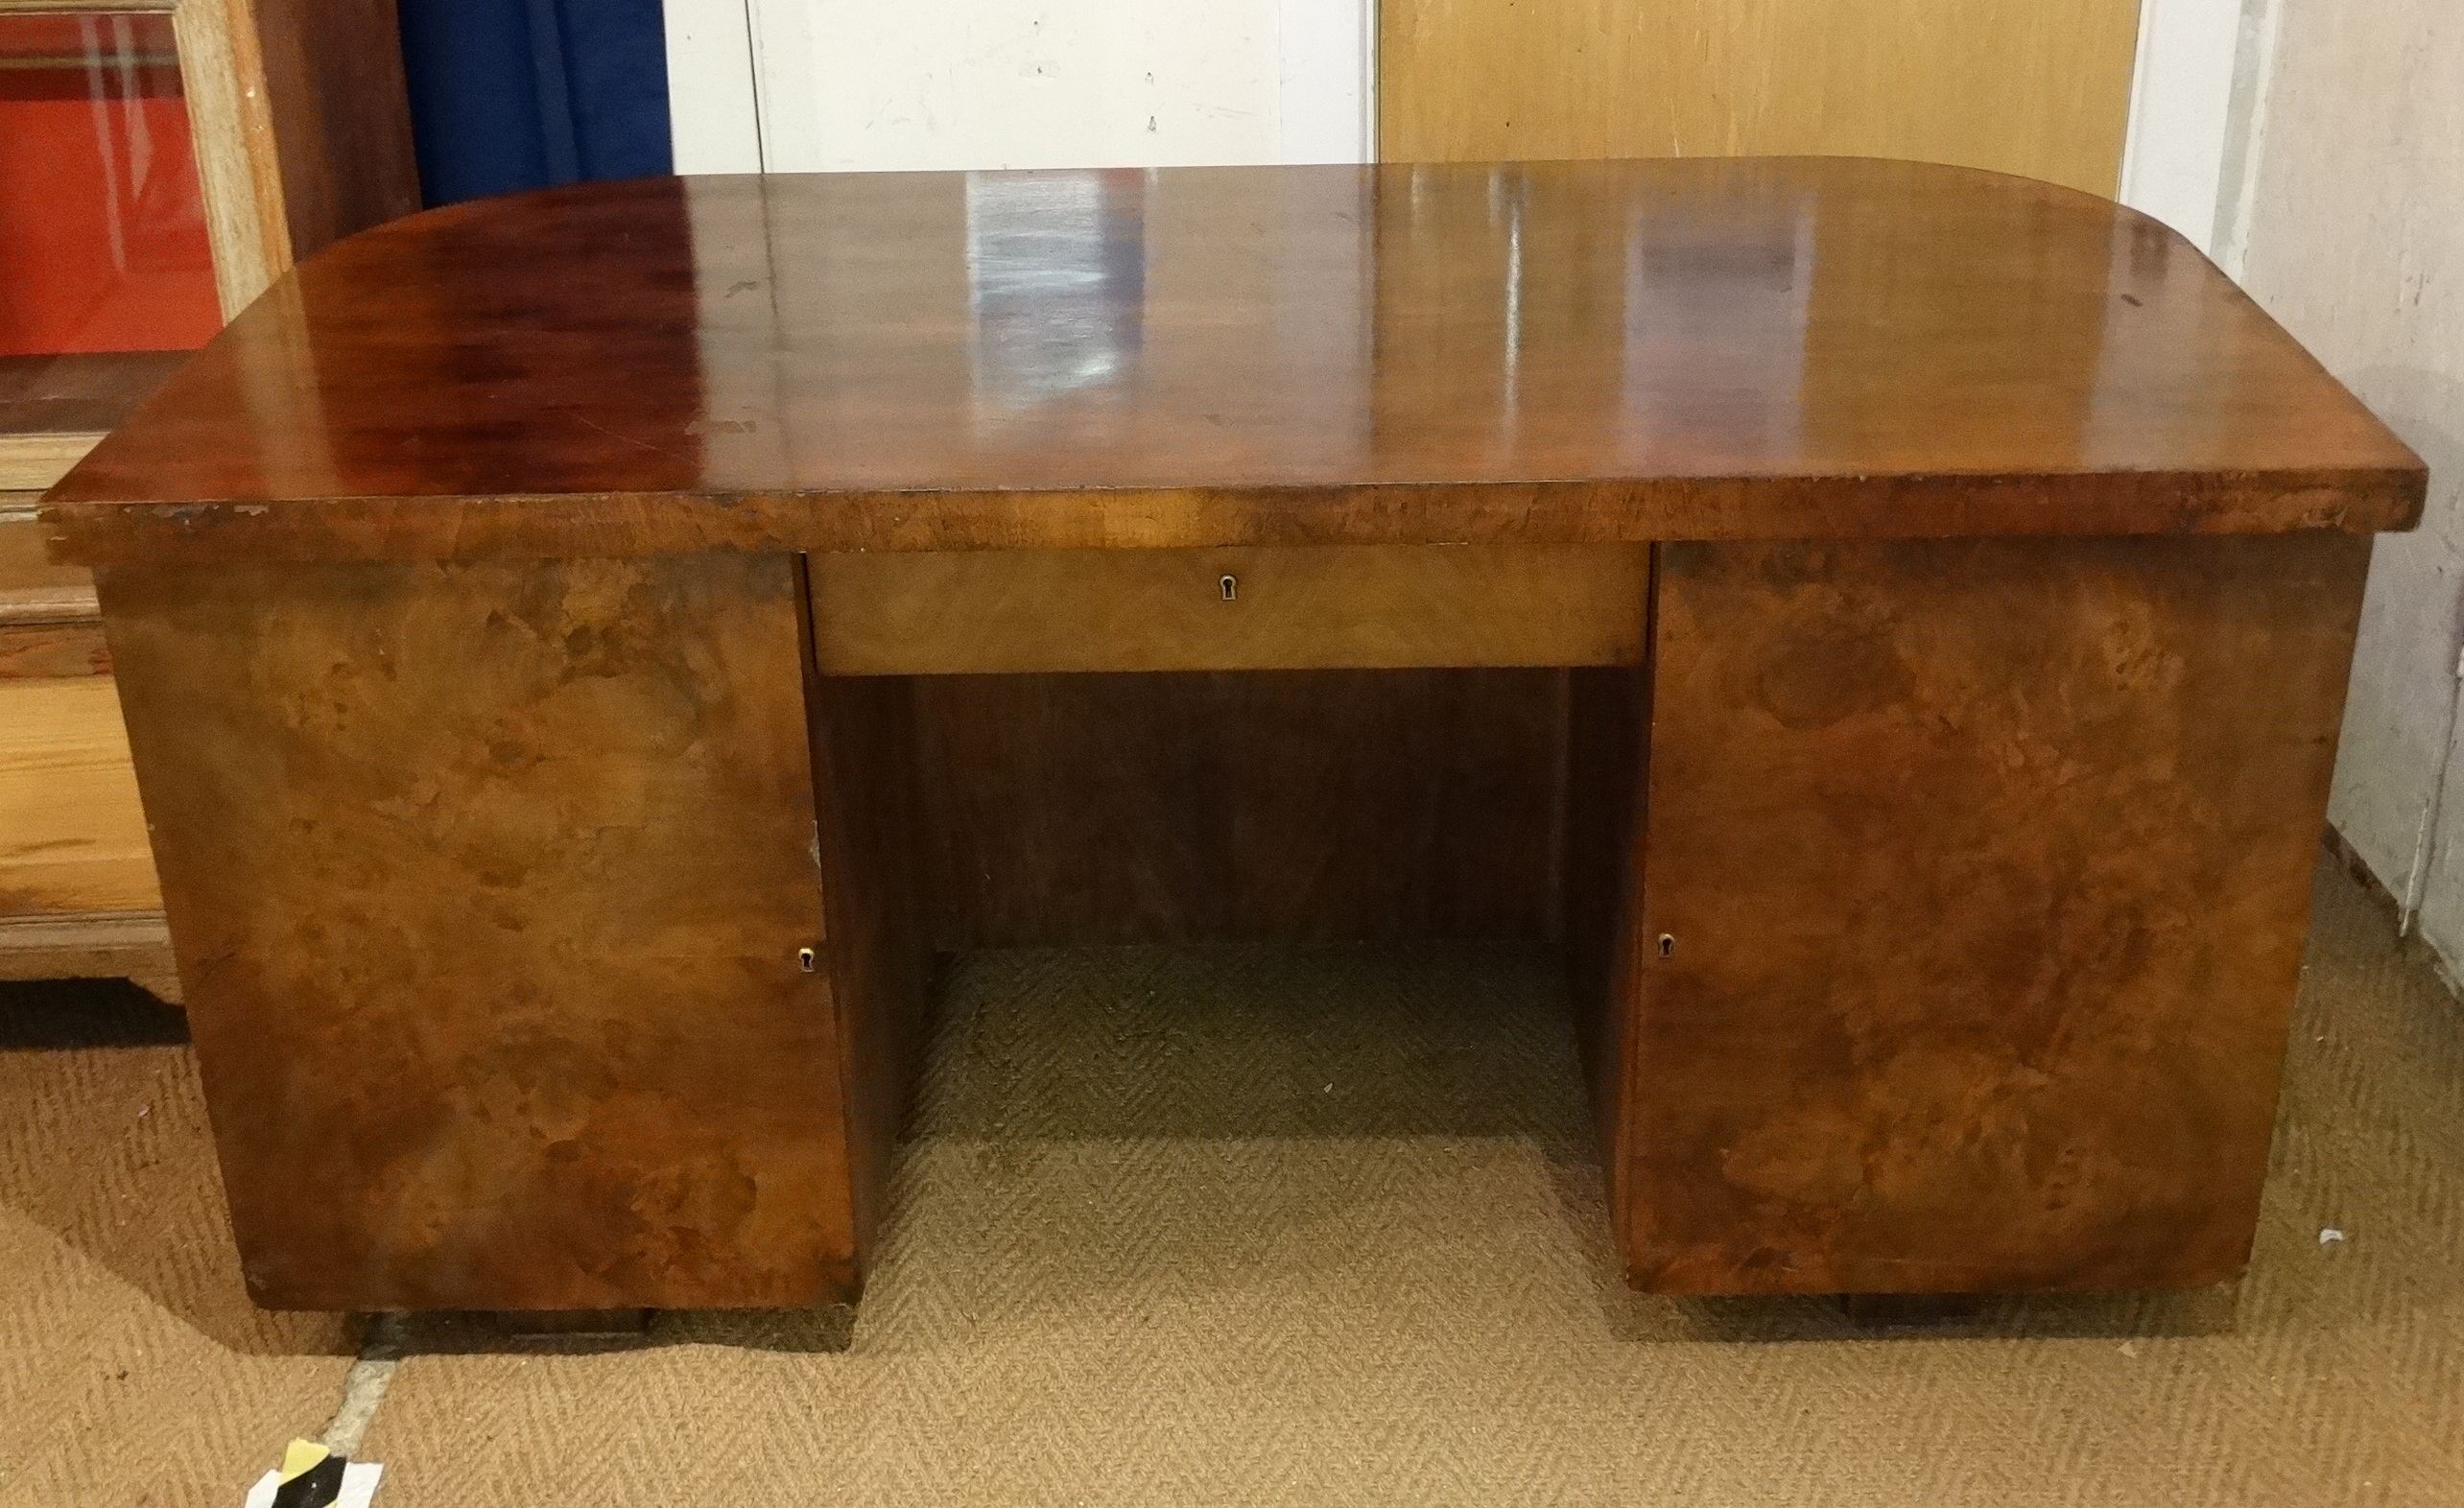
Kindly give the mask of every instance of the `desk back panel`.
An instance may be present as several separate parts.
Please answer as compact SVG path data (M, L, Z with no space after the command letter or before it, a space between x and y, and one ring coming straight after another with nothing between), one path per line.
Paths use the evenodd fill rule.
M925 676L916 683L924 853L937 946L948 948L1209 941L1324 941L1417 938L1554 939L1561 926L1556 883L1563 834L1567 672L1555 670L1406 670Z
M99 582L249 1292L269 1308L520 1308L810 1304L854 1291L857 1244L835 972L798 966L825 933L802 681L801 594L792 556L718 555L656 560L106 570Z

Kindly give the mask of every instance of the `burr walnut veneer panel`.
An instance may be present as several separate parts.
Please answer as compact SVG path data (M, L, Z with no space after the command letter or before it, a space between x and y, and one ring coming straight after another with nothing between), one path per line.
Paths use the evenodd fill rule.
M710 556L654 561L105 570L100 582L249 1292L266 1306L331 1308L801 1305L850 1293L857 1276L842 1025L831 972L798 966L824 935L794 562L786 556Z
M1623 1068L1619 1213L1636 1280L1659 1290L1727 1292L1954 1290L2186 1285L2228 1281L2242 1269L2255 1223L2369 542L2347 534L2208 540L1987 541L1662 548L1639 972Z

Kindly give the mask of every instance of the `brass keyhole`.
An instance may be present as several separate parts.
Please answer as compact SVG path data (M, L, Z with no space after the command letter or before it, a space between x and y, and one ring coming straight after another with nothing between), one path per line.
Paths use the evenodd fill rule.
M1220 599L1225 601L1233 601L1237 599L1238 584L1236 576L1226 573L1220 577L1219 584Z
M1659 956L1666 958L1672 956L1675 945L1673 934L1664 933L1658 937L1657 948Z

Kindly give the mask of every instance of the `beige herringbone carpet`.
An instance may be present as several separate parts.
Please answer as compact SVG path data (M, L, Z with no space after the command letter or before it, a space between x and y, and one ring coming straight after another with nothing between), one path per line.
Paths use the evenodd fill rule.
M2350 881L2326 867L2256 1265L2237 1292L2009 1303L1961 1331L1873 1335L1823 1302L1681 1304L1632 1296L1616 1282L1568 1030L1544 964L1507 951L1133 951L975 956L951 980L923 1108L898 1171L893 1235L860 1316L662 1316L649 1347L596 1355L414 1354L397 1371L361 1452L389 1466L381 1505L937 1503L2464 1504L2464 1015ZM326 1331L249 1316L222 1248L190 1076L176 1049L0 1053L0 1501L230 1503L283 1433L319 1427L340 1383ZM131 1131L140 1099L161 1119Z
M177 1011L119 985L0 986L0 1503L32 1505L238 1504L240 1492L296 1432L315 1433L333 1411L352 1355L340 1317L259 1312L243 1293L201 1096Z

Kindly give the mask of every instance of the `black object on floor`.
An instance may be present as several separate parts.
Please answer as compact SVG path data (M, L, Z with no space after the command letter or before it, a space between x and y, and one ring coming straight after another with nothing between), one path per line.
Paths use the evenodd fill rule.
M327 1508L339 1498L347 1463L341 1455L328 1455L314 1466L278 1487L273 1496L273 1508Z
M0 981L0 1050L54 1049L108 1047L177 1046L190 1041L186 1014L126 980L110 979Z

